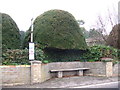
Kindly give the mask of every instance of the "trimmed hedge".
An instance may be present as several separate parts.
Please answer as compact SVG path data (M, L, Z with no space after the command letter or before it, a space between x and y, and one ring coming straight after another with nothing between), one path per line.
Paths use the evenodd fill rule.
M34 42L38 44L42 47L52 48L65 49L79 49L86 50L87 48L87 44L86 44L84 36L77 22L73 16L73 15L66 11L60 10L50 10L46 12L45 12L41 15L36 18L34 22L34 29L33 34L34 32ZM24 43L29 42L30 38L29 36L30 34L28 29L28 33L25 38L26 39ZM25 46L27 46L26 44Z
M45 59L50 59L52 61L69 61L79 59L80 55L81 55L80 52L88 49L83 33L82 32L82 31L73 15L66 11L60 10L50 10L46 12L45 12L36 18L34 22L34 31L33 29L34 36L34 40L35 44L36 44L42 48L45 53L45 55L48 57ZM26 32L26 36L24 42L24 47L28 47L28 43L30 40L30 29ZM77 54L74 54L75 53Z

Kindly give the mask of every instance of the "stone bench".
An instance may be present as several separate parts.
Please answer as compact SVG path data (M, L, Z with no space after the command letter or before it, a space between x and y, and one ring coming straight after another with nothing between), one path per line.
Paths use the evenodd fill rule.
M63 76L63 72L72 71L78 71L78 76L83 76L83 72L86 70L89 70L89 68L75 68L73 69L62 69L50 70L51 73L56 72L57 72L57 76L58 78L62 78Z

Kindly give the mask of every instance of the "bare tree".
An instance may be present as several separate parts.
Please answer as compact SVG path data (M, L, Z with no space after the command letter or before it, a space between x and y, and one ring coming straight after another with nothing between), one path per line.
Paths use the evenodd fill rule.
M97 29L99 33L102 33L102 37L106 43L107 41L107 37L105 37L109 35L107 29L109 27L111 27L111 30L108 31L111 31L114 26L114 25L118 24L118 14L114 7L113 6L113 10L110 11L110 9L107 10L107 15L103 17L102 15L98 15L98 18L96 24L96 29L97 27L96 31Z

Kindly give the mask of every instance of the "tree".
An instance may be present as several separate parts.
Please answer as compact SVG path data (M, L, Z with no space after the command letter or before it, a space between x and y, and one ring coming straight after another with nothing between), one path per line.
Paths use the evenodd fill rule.
M79 25L84 25L86 23L82 20L77 20L77 21Z
M21 31L19 32L21 36L20 35L21 43L21 49L23 47L23 43L25 38L25 34L27 34L23 31Z
M102 36L102 33L98 31L100 30L97 30L94 28L92 29L90 29L89 33L89 37L92 38L97 38Z
M87 31L84 27L80 27L81 30L85 38L85 39L89 38L89 31Z
M107 12L109 13L105 16L104 14L104 18L102 15L98 15L98 18L96 23L96 27L97 29L95 30L99 30L97 31L102 33L102 36L101 36L107 44L107 37L106 36L110 35L107 33L110 33L106 30L109 30L106 28L111 27L112 30L113 26L117 24L118 22L118 16L117 12L114 8L113 6L113 10L111 9L112 10L108 9Z
M78 23L83 34L85 38L85 39L89 37L89 31L88 31L83 27L81 26L85 24L86 23L82 20L77 20Z
M30 28L25 32L25 36L23 41L22 48L28 48L30 46L28 46L31 38L30 34L31 36L31 25Z
M115 25L110 33L110 34L107 39L107 45L109 45L115 48L116 48L120 49L120 24L116 24L118 25Z
M2 13L2 46L4 50L5 48L8 49L16 49L20 48L20 35L19 30L16 23L15 22L9 15Z

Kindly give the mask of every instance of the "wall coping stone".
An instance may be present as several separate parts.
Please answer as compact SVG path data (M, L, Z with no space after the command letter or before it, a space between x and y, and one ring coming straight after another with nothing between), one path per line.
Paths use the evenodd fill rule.
M0 67L30 67L30 65L0 65Z
M41 64L43 62L41 61L33 60L35 61L30 61L32 66L32 64Z

